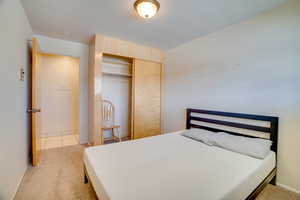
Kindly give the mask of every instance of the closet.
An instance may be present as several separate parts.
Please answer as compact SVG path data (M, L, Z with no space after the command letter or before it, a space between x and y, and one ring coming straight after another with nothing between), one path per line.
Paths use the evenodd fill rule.
M90 45L89 83L89 143L93 145L104 144L104 139L111 136L109 132L101 131L102 121L101 104L102 100L107 100L112 102L115 107L115 120L116 124L120 125L120 131L123 138L136 139L161 134L161 99L162 71L164 55L161 50L136 44L121 40L100 35L95 35Z
M115 124L120 125L119 131L123 140L131 137L131 125L132 95L132 59L104 54L102 62L102 99L110 101L114 105L115 111ZM112 131L110 130L103 131L104 139L112 138Z

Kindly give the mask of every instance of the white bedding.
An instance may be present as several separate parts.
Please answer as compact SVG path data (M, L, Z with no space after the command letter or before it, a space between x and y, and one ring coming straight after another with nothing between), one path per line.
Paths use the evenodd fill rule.
M182 136L177 133L171 133L142 139L119 143L87 148L84 154L84 162L90 178L97 194L100 200L221 200L241 200L246 198L260 183L271 171L275 166L275 153L272 152L263 160L258 159L216 147L207 145Z

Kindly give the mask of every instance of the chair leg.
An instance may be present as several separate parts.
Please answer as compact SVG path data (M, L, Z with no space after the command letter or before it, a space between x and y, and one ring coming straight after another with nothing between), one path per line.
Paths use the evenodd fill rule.
M114 128L110 129L112 130L112 135L113 141L115 141L115 137Z
M118 127L117 129L119 142L123 141L121 139L121 137L120 132Z

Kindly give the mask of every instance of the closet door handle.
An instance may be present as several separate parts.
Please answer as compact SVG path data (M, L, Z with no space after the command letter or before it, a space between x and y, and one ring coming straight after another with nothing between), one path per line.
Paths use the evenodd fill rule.
M33 109L28 109L27 112L30 113L36 113L41 112L41 109L31 108Z

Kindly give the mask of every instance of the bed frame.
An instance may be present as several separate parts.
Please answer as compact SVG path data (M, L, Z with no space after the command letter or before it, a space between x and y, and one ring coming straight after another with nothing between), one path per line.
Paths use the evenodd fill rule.
M275 152L276 156L276 161L277 159L278 132L278 122L279 118L278 117L258 115L246 114L226 112L215 111L198 109L194 109L188 108L186 111L186 129L195 128L203 129L215 132L225 132L233 135L242 136L253 138L262 138L258 136L252 136L230 131L220 129L212 127L208 125L200 125L192 122L203 122L206 124L211 124L224 126L261 132L267 134L269 134L269 138L272 142L271 150ZM235 122L222 120L217 120L212 118L204 117L193 116L195 113L215 116L219 116L231 118L247 119L249 120L270 122L270 127L265 127ZM275 167L269 174L260 184L245 200L254 200L258 195L267 185L269 183L276 185L276 177L277 163ZM87 171L84 164L84 182L87 183L89 182L94 193L96 197L97 196Z
M227 127L231 127L235 128L244 129L261 132L269 135L269 138L272 142L271 150L275 152L276 156L276 162L277 162L278 138L278 122L279 118L278 117L258 115L246 114L226 112L215 111L198 109L194 109L188 108L186 111L186 129L195 128L203 129L215 132L225 132L233 135L249 137L254 138L263 138L258 136L251 136L239 133L212 127L208 125L200 125L192 122L203 122L206 124L210 124L219 125ZM261 121L269 122L271 127L265 127L247 124L234 122L230 121L220 120L204 117L193 116L194 113L199 114L205 114L205 116L219 116L231 118L248 119L248 120ZM245 200L254 200L258 195L267 185L269 183L276 185L276 177L277 163L276 163L275 167L270 173L260 184Z

